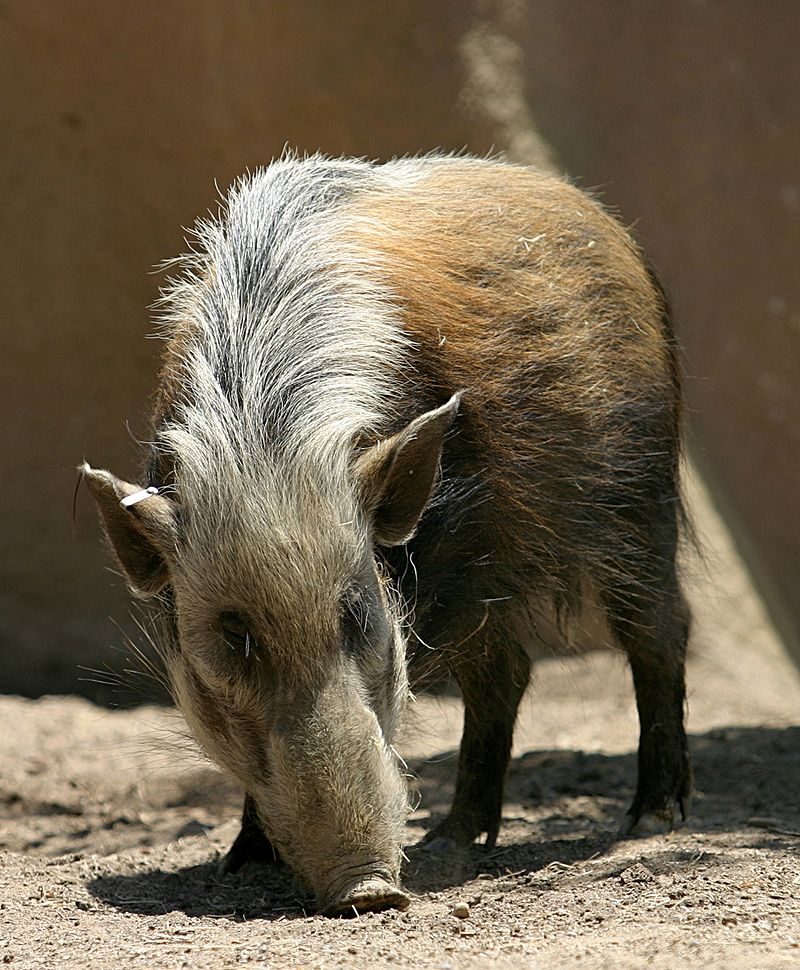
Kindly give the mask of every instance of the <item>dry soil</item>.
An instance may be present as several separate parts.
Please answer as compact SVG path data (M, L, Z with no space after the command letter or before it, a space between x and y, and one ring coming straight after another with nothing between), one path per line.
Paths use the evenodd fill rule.
M0 962L19 968L333 967L468 970L472 968L675 967L763 968L800 966L800 679L768 623L724 532L700 491L694 500L708 562L689 562L689 586L697 615L689 673L689 722L696 783L690 819L684 827L666 836L619 842L614 833L635 785L636 721L628 673L618 656L604 652L540 662L521 717L510 774L500 843L490 853L478 846L456 857L421 857L410 849L404 879L414 898L410 910L340 920L315 916L307 892L284 867L253 867L237 876L218 876L216 863L236 833L241 794L193 753L175 714L156 705L111 712L74 697L0 698ZM460 720L456 700L419 699L403 745L421 800L408 825L411 846L450 800Z

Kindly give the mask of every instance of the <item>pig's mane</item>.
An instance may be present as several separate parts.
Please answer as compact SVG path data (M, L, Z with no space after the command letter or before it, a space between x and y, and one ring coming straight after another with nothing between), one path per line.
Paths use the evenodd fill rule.
M169 341L164 376L171 402L154 445L174 457L180 488L190 494L191 504L235 502L242 495L241 478L255 476L272 490L313 487L341 494L355 437L380 434L391 414L408 343L398 323L398 312L368 257L347 242L347 200L389 177L366 162L288 156L235 182L217 214L197 222L190 241L191 253L173 262L180 272L165 291L161 303L164 335ZM414 173L408 164L400 163L395 178L408 179Z

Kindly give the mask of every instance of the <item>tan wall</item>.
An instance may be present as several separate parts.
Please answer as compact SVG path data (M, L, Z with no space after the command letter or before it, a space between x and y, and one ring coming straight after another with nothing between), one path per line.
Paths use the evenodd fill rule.
M544 158L547 152L531 127L531 113L567 168L622 209L668 281L686 345L694 445L787 632L798 622L800 577L800 390L800 233L798 4L791 0L751 3L722 0L485 0L474 6L487 21L477 27L469 0L372 0L368 3L220 0L8 0L0 6L0 178L3 245L0 390L3 420L3 558L0 564L0 692L79 689L77 665L120 664L108 648L122 639L109 616L129 627L127 594L113 574L85 495L78 502L78 537L70 534L74 466L83 457L133 476L136 437L146 433L147 399L153 385L157 345L144 339L159 281L149 268L182 249L181 229L213 203L214 186L280 152L283 145L381 157L429 149L507 145L519 159Z
M727 0L568 0L531 0L513 27L525 53L526 95L542 135L555 145L565 166L630 220L671 291L685 351L691 445L782 630L800 655L800 55L800 5L793 0L750 2Z
M214 178L224 187L237 173L268 161L286 143L304 150L383 156L438 147L489 146L492 136L457 108L462 82L458 42L470 23L470 6L457 0L351 3L215 0L7 0L0 9L0 116L4 147L0 161L4 257L0 262L0 291L4 295L2 370L4 552L0 576L0 692L77 689L78 664L118 663L107 646L122 641L109 616L127 623L128 598L119 579L111 575L87 498L79 496L77 540L70 534L74 467L82 458L134 475L134 436L146 433L147 398L152 388L157 345L144 339L151 326L146 308L156 297L159 278L148 273L156 262L182 251L182 230L215 201Z

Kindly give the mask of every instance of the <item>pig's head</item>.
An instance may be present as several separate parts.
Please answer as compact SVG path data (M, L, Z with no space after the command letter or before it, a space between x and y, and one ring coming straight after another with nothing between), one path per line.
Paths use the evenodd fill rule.
M376 548L405 543L413 533L435 486L444 436L458 409L458 394L444 406L421 415L394 436L348 456L334 481L323 481L306 470L219 457L215 473L181 457L194 447L186 427L170 431L176 483L153 494L85 464L83 470L113 550L133 592L142 597L162 596L175 633L165 653L175 699L203 750L253 796L264 831L283 857L309 882L322 908L331 912L408 905L398 878L408 794L391 742L408 696L401 605L381 567Z

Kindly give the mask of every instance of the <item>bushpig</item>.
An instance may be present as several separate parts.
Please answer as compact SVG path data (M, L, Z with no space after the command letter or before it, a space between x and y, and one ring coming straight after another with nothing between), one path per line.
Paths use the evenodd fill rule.
M242 829L225 863L233 870L250 858L280 855L309 883L324 911L336 912L408 905L399 877L407 788L393 745L415 671L447 671L458 683L465 703L454 804L425 840L437 849L496 839L515 720L548 609L565 629L591 598L631 666L640 722L638 788L622 826L624 834L654 821L668 827L689 796L690 772L684 728L684 658L689 618L675 566L683 515L679 484L680 388L673 337L665 295L627 232L592 199L560 178L497 160L436 156L375 163L290 155L233 185L219 217L198 222L191 250L164 296L165 350L146 468L138 485L83 465L110 544L134 594L152 599L170 631L165 652L174 697L202 748L247 791Z

